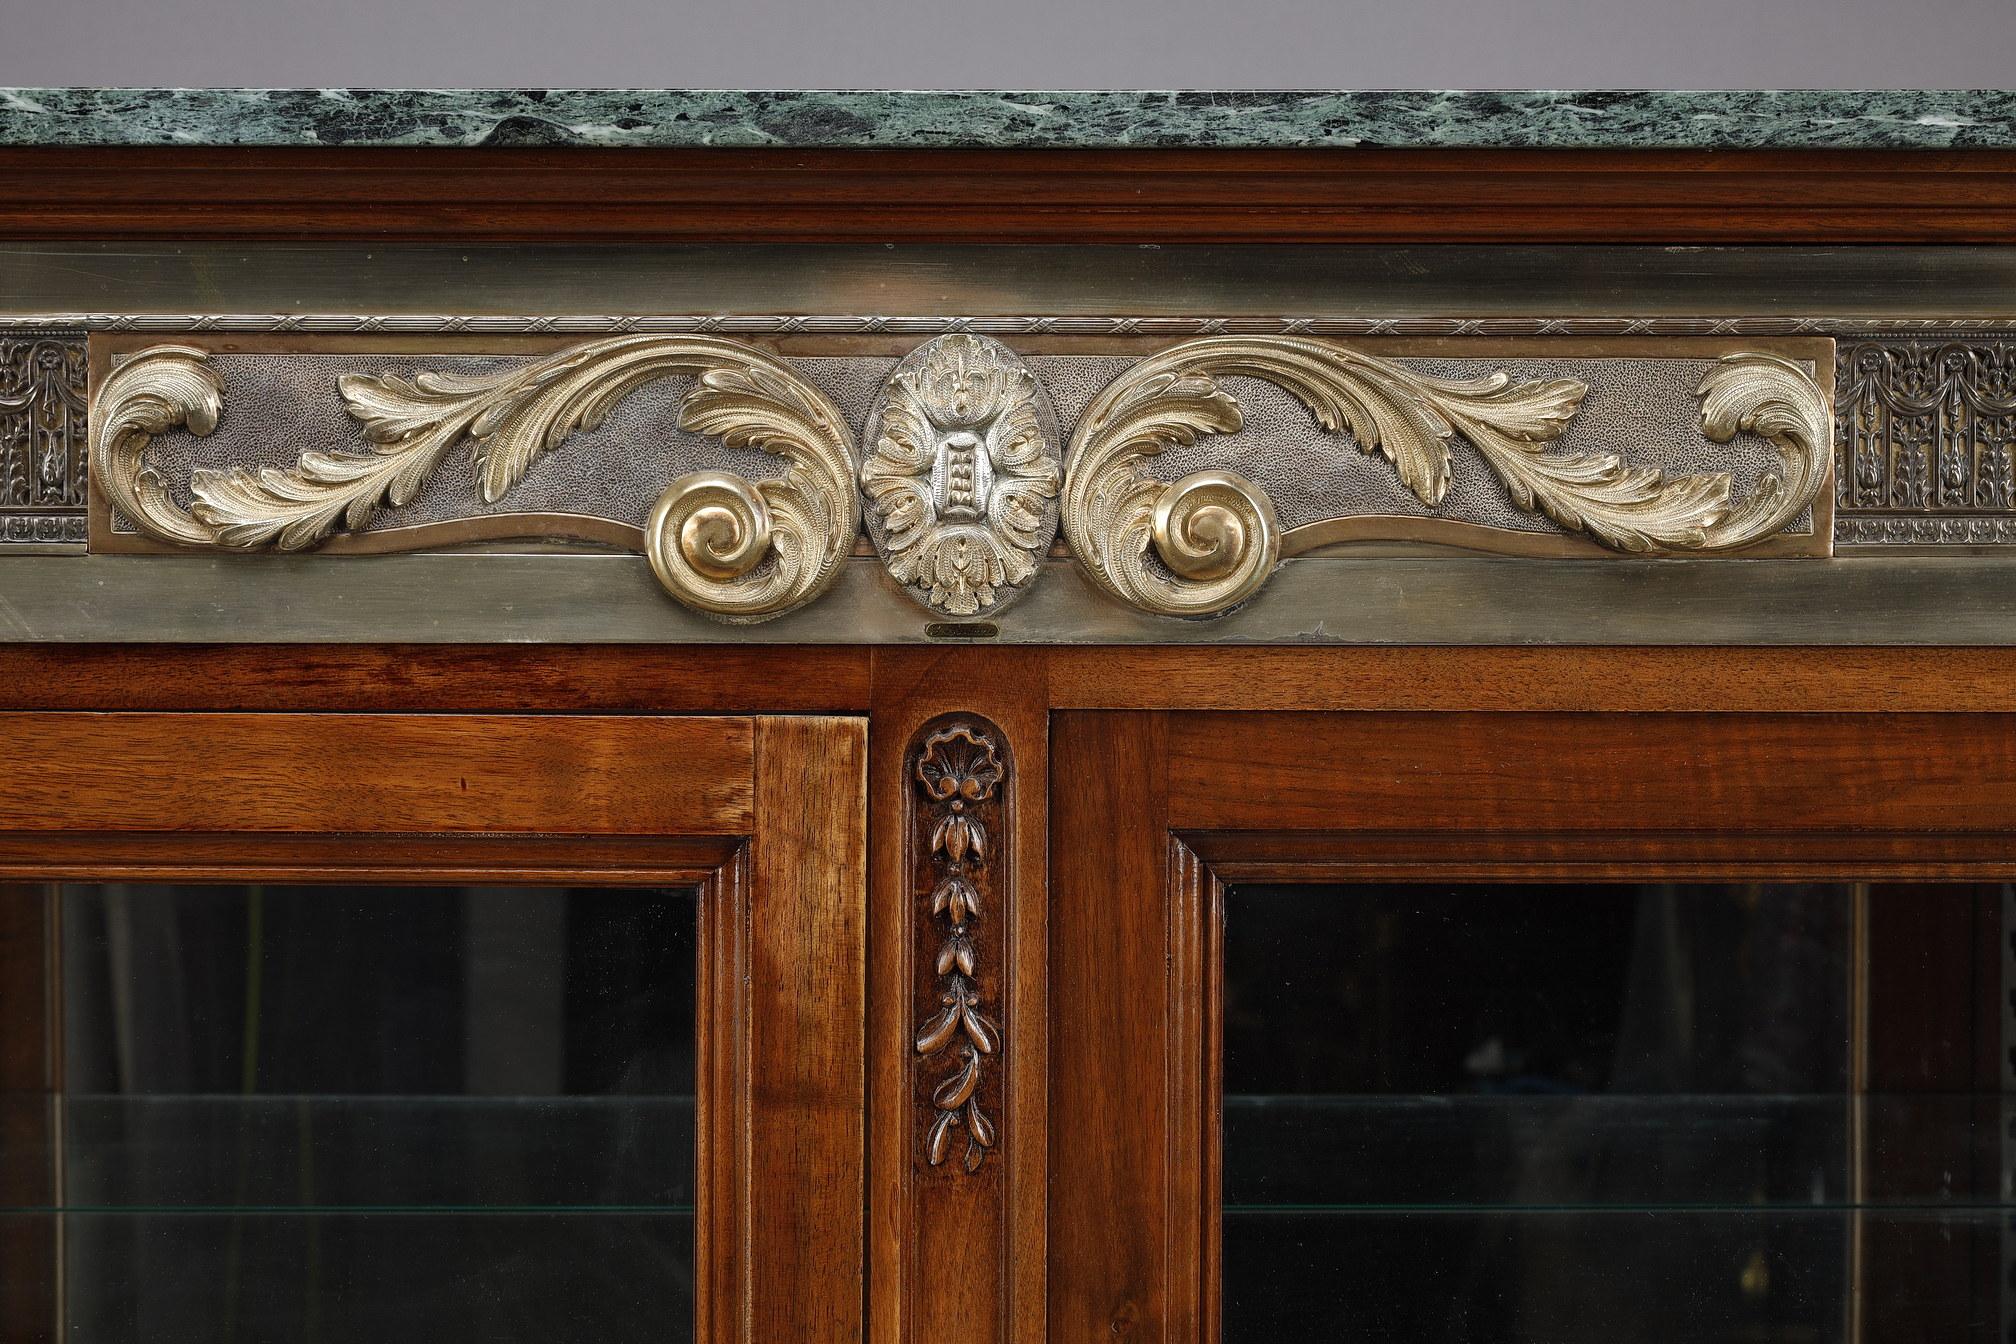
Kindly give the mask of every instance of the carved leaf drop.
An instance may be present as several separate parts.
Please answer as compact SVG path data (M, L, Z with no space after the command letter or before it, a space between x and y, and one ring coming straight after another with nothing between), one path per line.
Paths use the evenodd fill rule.
M966 1141L961 1167L976 1172L997 1140L995 1128L984 1113L979 1096L985 1060L1001 1050L1000 1028L983 1012L973 925L981 915L980 883L974 879L991 850L986 827L973 810L992 798L1006 772L991 739L969 725L955 724L929 734L918 749L913 772L920 791L935 811L925 846L935 878L928 898L931 917L945 928L932 966L940 985L936 1009L919 1025L914 1042L917 1055L929 1058L956 1047L957 1068L939 1079L932 1093L933 1118L925 1137L925 1158L931 1166L941 1165L950 1154L953 1131L964 1128Z

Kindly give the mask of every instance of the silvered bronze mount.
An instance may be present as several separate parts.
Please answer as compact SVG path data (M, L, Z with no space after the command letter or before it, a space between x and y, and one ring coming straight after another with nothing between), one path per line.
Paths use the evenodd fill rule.
M1040 380L1006 345L985 336L954 334L937 337L904 357L890 374L869 419L861 484L868 503L869 532L891 576L930 609L954 617L994 614L1030 585L1057 530L1061 469L1054 412Z

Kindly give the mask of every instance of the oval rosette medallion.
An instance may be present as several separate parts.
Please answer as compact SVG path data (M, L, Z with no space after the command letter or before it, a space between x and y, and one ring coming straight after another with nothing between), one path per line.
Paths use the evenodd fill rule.
M861 481L870 536L890 575L924 606L947 616L966 617L997 612L1032 583L1057 530L1061 469L1054 412L1039 380L1012 350L988 337L957 333L936 338L907 354L892 371L868 419Z

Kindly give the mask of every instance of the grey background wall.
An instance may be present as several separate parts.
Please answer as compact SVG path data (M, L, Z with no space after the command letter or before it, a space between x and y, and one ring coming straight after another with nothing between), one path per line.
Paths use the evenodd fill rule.
M2016 84L2016 0L983 0L307 0L0 0L0 84L405 86L992 87L1662 88L1995 87Z

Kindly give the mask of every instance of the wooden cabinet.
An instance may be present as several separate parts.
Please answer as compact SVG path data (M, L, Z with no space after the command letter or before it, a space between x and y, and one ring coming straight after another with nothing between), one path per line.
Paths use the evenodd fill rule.
M1994 95L1919 95L1923 118L1767 109L1619 94L1566 130L1559 101L1433 95L1436 116L1544 116L1546 137L1637 126L1664 145L1440 149L1443 122L1379 95L1291 144L1148 149L1161 118L1205 118L1243 144L1272 94L1167 99L1049 132L1010 108L1018 150L973 149L925 113L885 126L793 95L737 150L713 94L657 118L580 116L622 146L576 150L564 91L398 107L344 93L218 95L238 110L337 103L346 145L58 143L153 134L130 95L0 110L0 760L0 1344L630 1344L1241 1344L1258 1339L1796 1344L2006 1340L2016 1317L2016 371L2016 140ZM924 95L915 106L1002 117L997 96ZM1287 94L1272 114L1302 126L1332 95ZM1370 123L1400 142L1344 149Z
M599 1339L1254 1340L1323 1320L1379 1338L1976 1338L2000 1310L2016 688L1996 660L1905 650L784 651L743 657L733 705L678 652L321 649L294 672L268 648L9 651L8 754L63 766L4 779L6 1337L210 1337L437 1338L594 1329ZM1893 712L1838 713L1842 695L1873 683L1898 687ZM405 659L415 687L390 697L365 675ZM760 713L806 692L818 672L818 713Z

